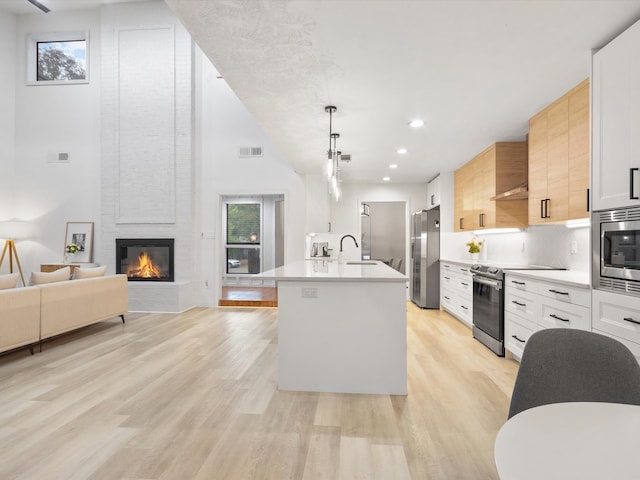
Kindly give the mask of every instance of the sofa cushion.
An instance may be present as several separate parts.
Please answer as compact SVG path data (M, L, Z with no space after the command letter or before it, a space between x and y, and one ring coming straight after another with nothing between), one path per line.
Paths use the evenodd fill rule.
M19 273L14 273L12 274L0 275L0 290L16 288L20 277Z
M63 281L70 280L70 267L68 266L57 270L53 272L31 272L30 285L38 285Z
M100 277L105 275L107 267L106 264L102 266L94 267L86 267L84 268L80 267L76 268L73 275L73 279L83 279L87 278Z

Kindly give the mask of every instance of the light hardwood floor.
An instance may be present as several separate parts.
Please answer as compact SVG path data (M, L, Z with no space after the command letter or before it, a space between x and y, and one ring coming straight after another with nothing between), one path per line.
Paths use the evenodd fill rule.
M129 314L124 325L117 318L47 342L41 352L31 357L25 349L0 357L0 478L5 479L368 479L496 479L492 448L498 430L505 420L517 368L515 361L497 357L471 337L470 330L444 312L421 310L408 302L408 396L326 394L276 391L277 308L254 308L195 309L181 315L159 314Z

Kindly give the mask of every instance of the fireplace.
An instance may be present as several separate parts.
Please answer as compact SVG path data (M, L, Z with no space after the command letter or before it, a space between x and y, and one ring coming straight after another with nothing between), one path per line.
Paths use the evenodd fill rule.
M129 281L151 281L174 282L174 239L141 239L116 239L116 273L126 274Z

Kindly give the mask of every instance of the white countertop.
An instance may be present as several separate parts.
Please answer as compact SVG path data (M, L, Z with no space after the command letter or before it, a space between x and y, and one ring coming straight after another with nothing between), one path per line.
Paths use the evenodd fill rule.
M511 274L534 279L538 279L561 283L583 288L590 288L591 284L591 281L589 272L566 270L509 270L505 272L508 275L512 275Z
M364 265L342 264L334 260L302 260L255 275L254 278L258 279L282 281L332 281L343 282L347 281L372 282L408 282L408 277L379 261L365 261L374 265Z

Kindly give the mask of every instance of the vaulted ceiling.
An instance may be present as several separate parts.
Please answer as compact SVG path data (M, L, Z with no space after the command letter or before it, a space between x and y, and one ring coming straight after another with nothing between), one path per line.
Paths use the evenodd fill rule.
M329 118L323 107L335 104L334 131L339 132L338 149L352 155L351 163L342 165L345 181L380 182L383 176L390 176L392 182L424 182L440 172L453 170L495 141L524 140L528 130L528 118L589 76L591 51L604 45L640 17L640 1L594 0L445 0L165 0L291 165L300 173L321 173L328 146ZM424 118L426 125L416 130L407 126L413 118ZM409 151L402 156L395 152L401 146ZM387 168L392 162L399 165L394 171Z

